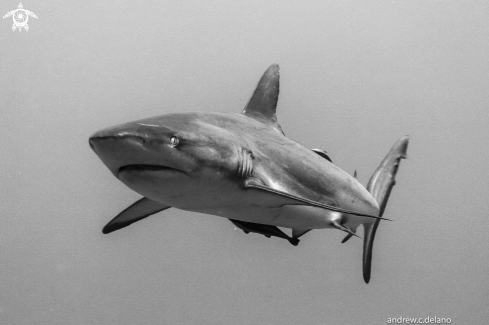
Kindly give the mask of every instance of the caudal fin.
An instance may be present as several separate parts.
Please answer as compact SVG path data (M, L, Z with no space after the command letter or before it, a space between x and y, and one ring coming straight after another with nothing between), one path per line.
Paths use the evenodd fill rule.
M397 173L399 165L401 159L407 158L407 150L409 139L408 135L397 141L383 160L371 177L367 186L367 189L376 200L380 208L379 217L382 217L389 197L392 189L395 184L395 177ZM377 219L373 222L364 224L364 239L363 262L363 276L366 283L370 282L371 271L372 251L375 234L381 219Z

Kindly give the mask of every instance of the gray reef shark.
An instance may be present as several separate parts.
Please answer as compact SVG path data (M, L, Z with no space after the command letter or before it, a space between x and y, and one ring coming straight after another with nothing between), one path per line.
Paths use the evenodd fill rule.
M90 146L109 169L120 181L144 197L120 213L104 227L103 233L110 233L170 207L228 218L243 231L284 238L294 245L298 244L300 236L313 229L334 228L348 233L343 242L355 235L359 224L364 226L363 276L366 283L370 280L372 249L375 233L383 214L401 158L405 158L409 137L404 137L397 141L373 175L366 188L353 177L334 164L325 151L316 149L311 150L286 137L277 121L276 112L279 90L279 65L271 65L261 78L251 98L241 114L210 112L175 113L140 120L105 129L95 133L89 139ZM277 227L292 228L291 238Z

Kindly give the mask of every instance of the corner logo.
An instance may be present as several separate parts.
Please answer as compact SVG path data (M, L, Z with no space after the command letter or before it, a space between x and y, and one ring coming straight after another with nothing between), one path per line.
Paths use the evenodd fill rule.
M29 27L27 23L28 21L29 16L30 16L37 19L38 18L33 12L23 9L23 7L22 3L19 3L18 8L13 10L9 12L3 16L4 19L11 16L13 17L13 21L12 30L14 31L18 28L20 33L22 29L23 27L27 32L29 29Z

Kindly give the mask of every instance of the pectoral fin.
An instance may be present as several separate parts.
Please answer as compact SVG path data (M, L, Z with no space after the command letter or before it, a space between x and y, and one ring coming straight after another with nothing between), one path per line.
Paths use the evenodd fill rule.
M303 204L323 208L328 210L340 212L348 214L377 219L387 220L391 221L392 220L376 216L361 213L352 211L338 207L333 206L319 202L296 196L295 195L280 191L261 184L254 179L249 179L245 181L245 188L251 188L258 189L277 194L294 200L298 202L297 204Z
M163 210L170 208L170 206L164 205L158 202L151 200L147 198L142 198L124 210L115 217L103 228L102 233L107 234L120 229L128 226L131 224L147 217Z

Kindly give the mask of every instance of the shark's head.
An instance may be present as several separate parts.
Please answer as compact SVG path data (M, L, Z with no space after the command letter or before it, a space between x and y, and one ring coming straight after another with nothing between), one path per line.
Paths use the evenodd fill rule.
M128 123L105 129L95 133L89 139L90 146L109 169L118 179L135 191L149 198L168 197L168 204L179 205L173 200L184 195L188 198L191 193L199 190L205 183L227 179L235 175L237 163L237 142L236 135L208 121L198 113L187 113L183 114L169 114Z

